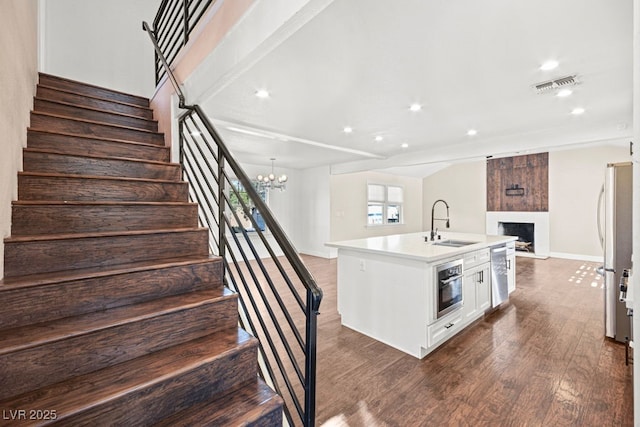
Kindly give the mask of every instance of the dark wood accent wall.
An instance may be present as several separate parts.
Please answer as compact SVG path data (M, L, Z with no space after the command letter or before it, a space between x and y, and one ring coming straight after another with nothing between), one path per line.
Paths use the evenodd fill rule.
M518 211L541 212L548 211L548 153L535 154L511 157L492 159L487 159L487 211Z

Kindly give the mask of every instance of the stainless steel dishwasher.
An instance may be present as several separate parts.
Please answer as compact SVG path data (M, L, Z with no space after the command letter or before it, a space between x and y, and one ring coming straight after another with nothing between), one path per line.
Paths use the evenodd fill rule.
M503 302L507 301L509 297L508 288L507 248L506 245L501 246L492 247L490 251L491 269L492 302L492 307L496 307Z

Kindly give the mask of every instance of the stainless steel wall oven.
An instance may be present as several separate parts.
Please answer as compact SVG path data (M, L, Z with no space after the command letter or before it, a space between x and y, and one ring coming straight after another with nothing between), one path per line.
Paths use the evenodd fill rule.
M463 260L461 259L436 266L436 286L434 287L436 291L435 299L436 303L435 312L437 314L436 318L440 318L445 315L461 307L463 303Z

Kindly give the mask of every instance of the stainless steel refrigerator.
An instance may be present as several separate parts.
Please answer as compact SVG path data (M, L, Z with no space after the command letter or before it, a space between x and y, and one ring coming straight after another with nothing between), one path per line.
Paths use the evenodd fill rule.
M631 320L627 313L626 302L620 298L620 283L622 275L625 269L631 269L632 239L632 162L607 165L604 185L598 212L598 217L600 237L604 252L604 261L603 270L605 293L605 335L618 341L623 342L632 339L631 332Z

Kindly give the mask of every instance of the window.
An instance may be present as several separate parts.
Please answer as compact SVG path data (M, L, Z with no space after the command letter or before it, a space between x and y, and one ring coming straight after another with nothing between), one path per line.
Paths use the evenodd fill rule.
M367 211L367 225L401 224L403 221L402 215L403 193L403 188L398 186L375 184L368 184L367 189L368 208Z
M229 189L229 201L231 209L237 214L229 213L229 218L232 225L232 229L237 232L243 228L247 231L256 231L248 215L243 210L243 206L240 201L240 198L248 208L251 215L261 231L265 230L265 224L260 213L256 208L254 204L249 198L248 194L238 179L230 179L231 184L237 191L237 193ZM267 190L259 186L253 181L254 187L264 202L268 203Z

